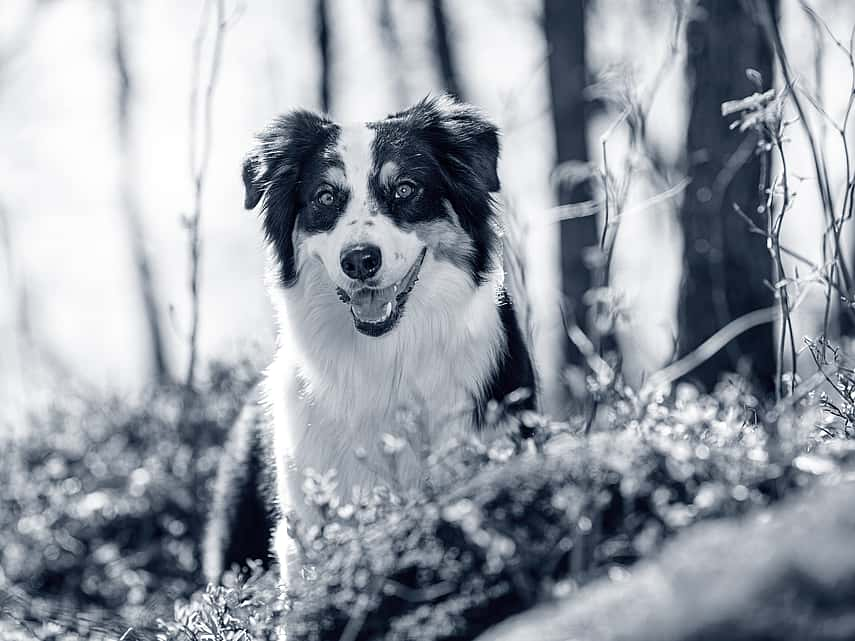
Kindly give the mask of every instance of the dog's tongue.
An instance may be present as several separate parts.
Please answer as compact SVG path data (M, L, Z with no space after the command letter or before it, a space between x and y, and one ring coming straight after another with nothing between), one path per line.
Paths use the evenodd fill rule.
M384 321L391 317L395 304L394 297L394 293L388 293L381 290L363 289L353 293L351 297L351 309L353 314L358 320L368 323L375 323Z

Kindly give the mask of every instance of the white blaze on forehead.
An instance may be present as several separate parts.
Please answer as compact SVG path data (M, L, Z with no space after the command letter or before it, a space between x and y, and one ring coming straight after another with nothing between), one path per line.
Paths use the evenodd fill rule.
M346 208L332 229L326 232L309 234L302 239L303 254L319 258L326 268L330 278L335 285L347 290L353 289L353 282L344 275L340 264L341 253L348 247L358 244L373 244L381 250L382 265L372 286L381 288L400 282L413 266L425 245L415 232L399 228L392 219L381 212L369 191L369 179L375 167L372 147L376 132L363 124L343 127L335 150L343 164L343 169L333 168L326 172L325 179L346 187L350 191ZM390 178L399 170L395 162L387 161L380 169L381 181Z
M342 126L336 150L344 165L344 171L351 194L346 213L360 215L368 214L369 204L368 180L373 167L373 159L372 146L376 133L364 124Z

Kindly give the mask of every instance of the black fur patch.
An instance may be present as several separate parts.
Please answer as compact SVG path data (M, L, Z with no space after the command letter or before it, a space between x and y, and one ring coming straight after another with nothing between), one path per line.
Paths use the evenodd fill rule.
M498 246L491 192L500 188L497 167L499 150L498 129L472 107L444 97L424 100L409 109L369 125L376 133L373 152L375 168L370 186L373 197L391 218L403 225L421 222L448 215L442 201L448 200L458 217L460 224L472 239L475 248L470 265L476 284L482 283ZM413 179L419 187L417 195L402 202L395 201L393 184L383 184L379 178L380 167L392 160L398 167L398 175Z
M332 168L345 169L343 163L335 149L334 140L322 148L320 152L307 159L303 164L300 181L297 190L297 227L305 231L315 233L330 231L344 212L351 197L349 189L342 185L325 180L326 172ZM325 205L318 201L319 190L323 187L331 191L334 197L333 205Z
M269 478L274 468L269 449L262 441L263 435L257 430L253 435L249 459L246 463L244 482L240 485L239 494L234 503L237 507L230 524L231 534L224 552L224 568L228 568L235 564L245 568L246 561L252 559L261 560L265 569L270 568L271 556L271 536L274 529L275 521L271 513L273 501L267 496L273 484Z
M275 504L270 496L274 483L274 464L269 434L264 428L265 418L255 392L250 399L232 429L224 449L218 472L217 486L208 527L208 542L205 547L205 554L217 557L205 559L206 572L216 567L225 570L235 565L246 569L248 560L261 560L264 568L269 568L271 563L271 537L276 521ZM209 581L219 581L220 576L208 576Z
M264 228L267 239L273 244L280 262L280 277L284 286L293 285L297 277L293 241L293 234L298 212L308 201L304 180L307 168L316 170L326 163L335 163L331 151L340 133L340 127L326 118L308 111L299 110L276 118L258 137L259 143L243 163L243 177L245 188L245 207L252 210L263 198Z
M507 344L499 359L495 371L485 387L480 398L475 399L475 425L483 426L487 405L492 400L501 403L513 392L520 389L528 390L529 395L509 409L515 411L527 409L532 410L536 408L536 381L531 358L510 299L506 292L502 290L497 304Z
M447 97L424 100L409 109L367 126L376 132L372 153L374 165L369 185L371 196L381 211L403 226L449 216L443 204L446 199L457 214L460 225L471 238L474 246L469 266L476 284L482 283L498 247L491 192L499 190L497 163L499 151L498 130L476 109ZM344 166L334 149L341 132L340 126L322 116L301 109L279 117L259 135L259 144L244 161L245 205L249 210L264 200L264 229L280 260L281 282L286 286L292 285L297 278L293 242L294 226L309 232L322 232L331 230L347 205L350 195L346 189L333 184L334 203L323 206L316 197L326 169ZM395 161L399 174L417 183L417 194L403 201L394 197L395 184L379 180L380 169L387 161Z

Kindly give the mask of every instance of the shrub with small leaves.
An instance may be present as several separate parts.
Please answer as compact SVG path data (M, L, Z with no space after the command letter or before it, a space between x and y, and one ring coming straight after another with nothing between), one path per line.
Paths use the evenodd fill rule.
M86 621L111 621L110 631L135 629L126 639L144 638L158 615L169 616L174 599L193 593L201 584L199 547L223 438L253 383L253 369L245 364L235 366L213 365L207 383L192 395L179 386L158 387L133 404L119 399L79 401L65 398L65 406L55 405L43 417L35 417L23 439L6 444L0 451L0 611L0 623L16 619L38 623L48 619L64 622L64 630L86 629L81 638L91 637Z
M187 602L180 601L175 604L174 622L159 621L160 630L157 635L157 641L195 641L202 639L209 641L272 641L278 638L286 603L272 572L264 573L259 564L254 564L248 577L230 572L224 579L223 586L209 586L203 591L196 594Z
M421 452L431 472L423 488L407 493L382 486L349 502L339 497L335 471L309 471L304 486L306 497L322 517L319 525L289 524L306 563L301 577L282 595L274 572L263 574L257 566L248 578L229 577L224 586L198 589L198 548L208 490L224 428L237 411L252 377L235 374L228 384L212 388L189 414L174 391L161 390L140 410L117 405L104 413L57 411L29 438L4 454L2 473L12 490L3 496L3 533L10 532L0 556L5 600L0 600L0 630L26 636L24 625L38 625L41 640L126 639L169 641L262 641L287 630L288 640L368 639L431 641L469 639L507 617L557 595L569 595L600 575L617 576L682 530L704 519L738 516L772 503L822 479L827 483L845 475L855 461L855 443L826 428L828 408L811 395L769 409L738 379L727 379L709 396L688 385L639 393L622 384L619 376L596 385L600 408L592 424L587 416L556 423L528 411L509 415L516 396L486 409L497 429ZM419 427L424 414L414 411L401 414L400 425L389 425L377 444L393 473L406 448L420 448ZM189 415L193 429L175 430L176 420Z

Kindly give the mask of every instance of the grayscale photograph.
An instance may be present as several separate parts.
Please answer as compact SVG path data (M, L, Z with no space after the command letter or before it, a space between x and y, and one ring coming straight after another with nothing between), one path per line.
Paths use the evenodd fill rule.
M855 104L855 2L843 0L0 0L0 641L847 641L855 639Z

